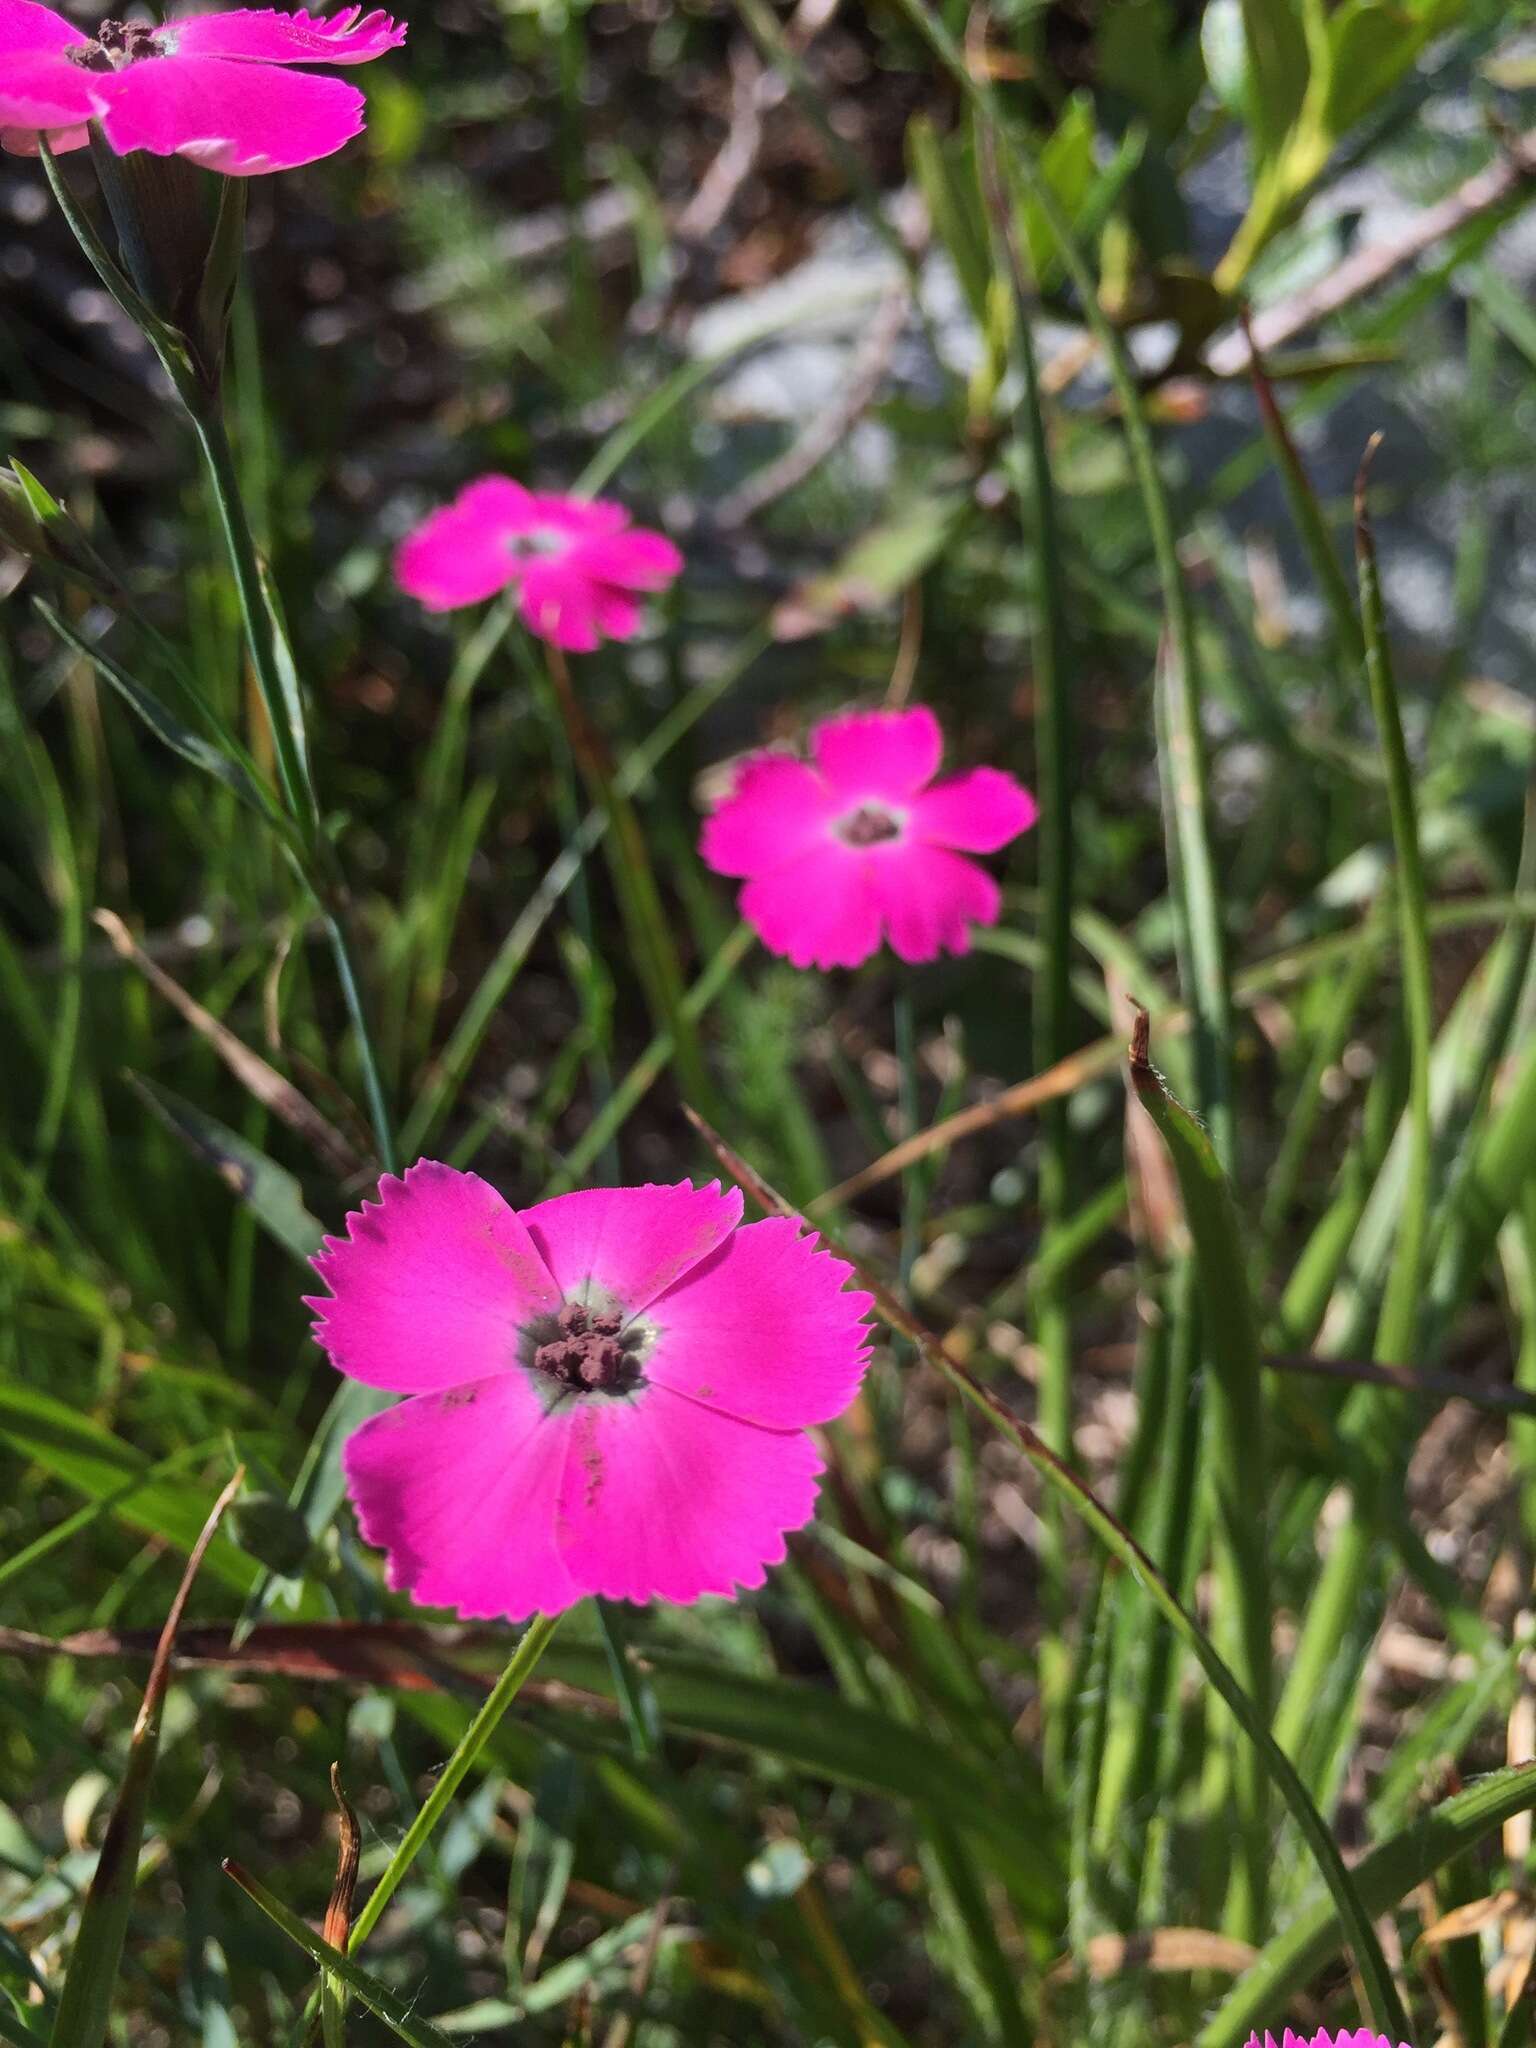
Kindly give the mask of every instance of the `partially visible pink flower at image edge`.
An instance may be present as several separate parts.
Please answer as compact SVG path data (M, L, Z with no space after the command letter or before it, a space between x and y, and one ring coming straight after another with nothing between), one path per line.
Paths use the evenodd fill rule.
M1287 2027L1280 2043L1267 2031L1261 2042L1256 2033L1250 2036L1245 2048L1394 2048L1389 2039L1368 2029L1339 2030L1336 2034L1323 2030L1311 2036L1299 2035ZM1408 2044L1399 2044L1399 2048L1408 2048Z
M809 759L772 751L750 757L738 767L729 792L705 821L699 849L706 864L721 874L744 879L739 909L769 949L803 968L854 967L872 955L885 937L899 957L913 964L968 950L973 926L995 924L1002 904L999 885L969 854L996 852L1035 823L1038 808L1030 792L1006 772L983 766L936 782L943 744L939 722L928 708L847 713L816 726L810 736Z
M344 1447L344 1475L366 1541L386 1551L390 1587L474 1620L558 1613L586 1595L683 1604L759 1585L785 1554L785 1535L811 1519L823 1460L806 1430L837 1417L855 1396L868 1360L867 1295L847 1288L852 1270L782 1218L741 1225L741 1194L685 1184L574 1191L517 1212L479 1176L425 1160L381 1187L313 1261L330 1295L312 1299L316 1339L346 1376L408 1397L358 1428Z
M430 514L398 546L395 565L399 586L434 611L478 604L506 589L517 589L520 614L530 631L566 652L591 652L603 639L626 640L639 629L642 595L662 590L682 568L682 554L665 535L631 525L628 510L613 501L531 492L511 478L492 474L472 482L453 501Z
M93 38L38 0L0 0L0 145L17 153L36 154L40 135L55 153L82 148L94 122L114 153L178 154L213 172L242 176L294 168L338 151L363 128L364 96L353 84L294 66L355 64L372 60L403 43L407 29L383 13L350 8L330 17L247 9L183 16L159 25L105 20Z

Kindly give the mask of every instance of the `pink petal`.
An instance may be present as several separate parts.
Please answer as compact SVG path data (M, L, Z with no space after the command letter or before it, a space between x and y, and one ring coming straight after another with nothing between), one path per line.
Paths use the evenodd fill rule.
M9 57L23 53L56 53L91 40L60 14L32 0L0 0L0 54Z
M741 914L752 924L767 947L800 967L855 967L879 948L881 927L880 908L870 880L870 860L828 838L823 845L748 881L739 896Z
M119 154L141 149L157 155L182 154L204 167L230 175L250 175L297 167L333 153L363 129L364 98L357 88L341 80L307 72L287 72L270 65L196 56L142 60L101 79L109 105L101 124L108 141Z
M676 546L663 535L648 530L627 528L621 531L579 539L573 555L573 564L595 581L634 590L653 591L663 588L682 570L683 558Z
M789 755L762 754L740 764L730 793L704 822L700 848L702 858L716 873L745 876L766 872L795 859L827 838L832 819L842 808L841 803L831 798L819 776L805 763Z
M0 148L12 154L23 156L39 156L39 131L34 128L11 128L0 126ZM50 150L55 155L88 147L89 131L87 125L55 129L46 134Z
M910 828L919 839L964 851L994 852L1035 824L1039 810L1033 795L1009 774L985 766L942 781L911 799Z
M458 501L431 514L403 540L396 552L394 567L398 586L432 610L445 610L485 601L518 578L521 566L508 545L507 523L487 518L476 504L465 504L471 493L465 492Z
M851 713L820 724L812 735L812 756L831 788L845 798L882 797L899 802L914 795L937 771L942 751L942 735L935 716L925 705L908 710Z
M356 5L326 18L303 12L238 9L222 13L200 14L169 22L159 40L169 55L253 59L277 64L302 63L350 64L374 59L405 42L407 30L381 11L364 13Z
M558 1613L582 1595L556 1548L559 1493L571 1439L570 1410L546 1411L526 1373L516 1372L405 1401L359 1427L344 1446L343 1467L365 1541L388 1552L388 1583L426 1605L451 1607L467 1618L523 1619L535 1612Z
M575 1414L559 1504L559 1551L573 1581L586 1590L639 1603L655 1597L678 1603L762 1585L768 1565L783 1561L785 1531L803 1526L812 1516L822 1461L807 1435L757 1429L654 1386L635 1399L583 1403Z
M0 127L32 133L75 128L95 117L110 100L104 89L114 83L110 75L89 71L55 51L22 49L10 55L0 46ZM47 17L49 11L40 7L34 11Z
M318 1312L314 1335L339 1370L366 1384L406 1393L450 1388L517 1368L517 1329L536 1315L558 1312L561 1296L521 1219L479 1176L422 1160L400 1180L387 1177L379 1183L380 1200L347 1217L347 1237L329 1237L313 1264L333 1298L315 1297L307 1303Z
M870 1295L845 1288L854 1269L823 1250L791 1220L772 1218L737 1229L722 1248L651 1304L646 1320L659 1333L645 1363L646 1378L696 1402L770 1429L799 1428L832 1420L852 1401L868 1361Z
M740 1220L743 1199L736 1189L724 1193L717 1182L700 1188L683 1184L581 1190L553 1198L521 1212L528 1233L566 1301L615 1305L634 1316L720 1245Z
M523 574L519 609L530 632L569 652L591 652L599 644L594 586L582 575L571 568L567 556L546 556L529 561Z
M604 638L623 641L632 638L638 629L641 618L641 606L637 599L627 592L596 583L591 590L594 620L597 630Z
M529 494L530 525L577 539L591 539L615 533L629 524L628 510L614 501L582 498L552 493Z
M971 861L947 850L903 839L880 848L870 862L872 887L893 949L903 960L914 963L932 960L944 949L957 954L969 951L971 925L996 923L1001 907L1001 892L993 878Z
M451 507L464 516L466 523L495 526L499 539L522 534L541 523L537 512L538 500L519 483L505 475L491 474L474 480L463 488Z

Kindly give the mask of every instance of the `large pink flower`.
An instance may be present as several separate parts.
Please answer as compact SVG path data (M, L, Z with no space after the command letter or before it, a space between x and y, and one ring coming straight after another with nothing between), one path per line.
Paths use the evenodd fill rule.
M473 1619L559 1612L587 1594L682 1603L763 1583L766 1567L785 1557L784 1534L811 1518L822 1462L805 1428L834 1418L853 1398L867 1361L866 1295L844 1290L851 1270L779 1218L740 1227L741 1195L685 1184L572 1192L517 1213L480 1177L424 1160L381 1189L313 1261L332 1296L315 1299L317 1339L344 1374L411 1397L361 1426L344 1448L345 1473L365 1539L387 1551L390 1586Z
M1002 898L995 880L964 854L996 851L1034 824L1038 809L1031 794L1009 774L986 766L934 783L942 751L941 730L931 710L847 713L813 729L810 761L772 752L750 758L704 826L700 853L719 874L748 878L740 894L740 909L770 949L801 967L854 967L876 951L884 934L899 957L914 963L968 950L971 926L996 922Z
M1349 2030L1343 2029L1334 2034L1323 2030L1310 2037L1300 2036L1287 2027L1279 2048L1393 2048L1389 2039L1368 2029ZM1245 2048L1278 2048L1272 2034L1266 2032L1261 2045L1256 2034L1251 2035ZM1407 2048L1407 2044L1400 2044L1400 2048Z
M363 94L339 79L285 66L367 62L404 42L406 29L381 12L363 13L356 5L324 20L303 12L241 10L184 17L161 25L104 20L93 39L37 0L0 0L0 145L33 154L40 134L56 152L83 146L88 123L96 120L113 151L180 155L228 176L290 169L337 151L363 128Z
M635 593L661 590L683 566L680 552L664 535L630 526L628 512L616 502L532 493L508 477L492 475L471 483L453 502L428 516L401 544L395 561L400 586L435 611L478 603L511 586L518 586L521 615L530 630L562 649L587 652L603 638L628 639L637 629L641 609Z

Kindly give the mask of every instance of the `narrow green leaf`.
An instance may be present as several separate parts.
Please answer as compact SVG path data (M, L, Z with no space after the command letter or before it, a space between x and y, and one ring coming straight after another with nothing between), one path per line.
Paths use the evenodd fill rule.
M269 1234L305 1267L321 1244L323 1229L304 1204L298 1179L233 1130L162 1084L129 1071L124 1078L154 1115L246 1205Z
M1363 1909L1374 1918L1391 1910L1401 1899L1456 1856L1480 1842L1511 1817L1536 1805L1536 1764L1526 1763L1496 1773L1441 1803L1359 1860L1351 1875ZM1286 2005L1342 1948L1346 1938L1336 1901L1319 1898L1263 1949L1258 1959L1235 1986L1197 2038L1196 2048L1238 2048L1254 2028L1277 2025Z
M1193 1245L1204 1352L1211 1365L1213 1481L1224 1539L1218 1551L1229 1652L1256 1714L1268 1725L1273 1695L1268 1546L1264 1511L1269 1500L1259 1331L1249 1291L1247 1253L1230 1189L1208 1134L1168 1089L1149 1058L1149 1021L1145 1010L1137 1012L1128 1070L1137 1098L1154 1123L1172 1160ZM1266 1773L1258 1753L1246 1745L1239 1765L1247 1892L1245 1920L1249 1926L1263 1925L1269 1855Z
M35 599L35 608L54 633L92 666L165 746L189 763L218 781L259 817L286 834L286 825L266 792L244 765L182 724L159 698L128 674L99 647L86 640L43 599Z
M224 1511L240 1488L245 1472L239 1468L216 1501L191 1552L163 1629L132 1735L126 1767L103 1840L83 1909L50 2036L50 2048L101 2048L111 2026L115 1987L137 1881L138 1862L158 1747L161 1711L168 1683L176 1633L194 1581Z
M438 2028L414 2016L408 2003L384 1986L371 1972L323 1939L233 1859L226 1859L222 1866L225 1872L277 1926L327 1972L339 1979L410 2048L448 2048L448 2038Z

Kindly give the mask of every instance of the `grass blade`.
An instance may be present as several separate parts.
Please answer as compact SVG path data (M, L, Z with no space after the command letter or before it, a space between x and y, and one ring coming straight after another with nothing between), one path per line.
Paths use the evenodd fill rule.
M1089 1487L1037 1434L969 1373L868 1268L822 1230L822 1239L852 1266L886 1324L913 1342L922 1357L1015 1445L1111 1555L1133 1575L1168 1624L1195 1657L1257 1752L1311 1848L1349 1937L1371 2009L1384 2030L1402 2040L1409 2026L1371 1921L1332 1834L1301 1779L1206 1632L1162 1576L1150 1555ZM813 1227L779 1196L691 1109L686 1112L723 1167L767 1211Z
M1457 1855L1477 1844L1505 1821L1536 1804L1536 1762L1504 1769L1448 1799L1364 1856L1353 1869L1353 1881L1365 1910L1374 1917L1390 1911L1400 1900ZM1238 2048L1253 2028L1277 2022L1288 1998L1301 1989L1339 1950L1346 1938L1335 1901L1323 1898L1301 1913L1265 1948L1196 2039L1195 2048Z
M1272 1699L1272 1660L1268 1546L1264 1519L1268 1488L1259 1333L1247 1282L1247 1254L1227 1182L1210 1139L1197 1121L1170 1093L1149 1058L1149 1019L1140 1010L1133 1031L1128 1071L1137 1098L1152 1118L1173 1163L1193 1244L1205 1354L1210 1363L1215 1488L1224 1540L1217 1554L1225 1606L1230 1616L1227 1633L1237 1671L1257 1715L1268 1725ZM1245 1928L1263 1925L1269 1854L1266 1776L1256 1752L1248 1747L1238 1767L1247 1892L1236 1915Z
M449 2038L429 2023L415 2017L406 2003L351 1957L316 1934L234 1859L226 1859L222 1866L225 1872L269 1918L327 1972L339 1979L410 2048L449 2048Z
M159 1739L161 1710L168 1685L176 1634L195 1578L223 1514L238 1492L245 1474L241 1466L218 1497L191 1552L163 1628L131 1738L127 1764L86 1897L68 1971L49 2038L51 2048L99 2048L107 2039L119 1966L137 1882L137 1869Z

